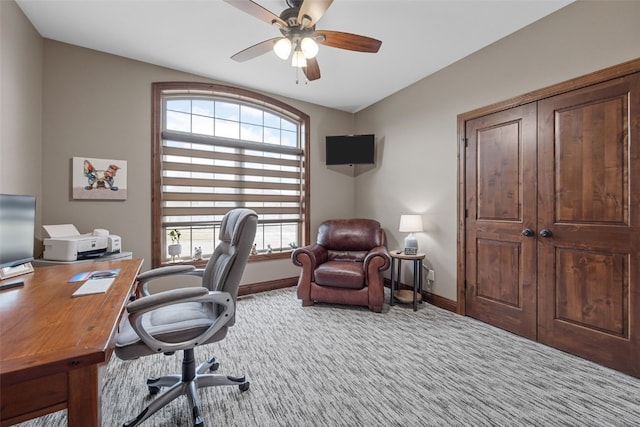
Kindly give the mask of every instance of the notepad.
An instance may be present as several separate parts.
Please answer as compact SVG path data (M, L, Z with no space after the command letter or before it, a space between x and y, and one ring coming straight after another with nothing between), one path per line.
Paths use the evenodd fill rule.
M101 293L105 293L109 288L115 279L113 278L105 278L103 279L92 279L88 280L81 286L72 294L73 297Z

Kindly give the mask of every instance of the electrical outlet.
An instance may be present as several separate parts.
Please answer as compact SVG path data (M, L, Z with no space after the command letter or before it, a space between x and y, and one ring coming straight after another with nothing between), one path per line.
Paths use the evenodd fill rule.
M431 269L428 269L427 278L427 279L431 281L435 281L435 271Z

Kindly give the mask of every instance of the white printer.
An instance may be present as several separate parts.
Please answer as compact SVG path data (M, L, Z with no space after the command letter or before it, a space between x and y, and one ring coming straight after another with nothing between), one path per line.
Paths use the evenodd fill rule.
M73 261L99 257L108 253L118 253L121 249L121 240L119 236L109 235L108 231L103 229L97 229L88 234L80 234L74 225L70 224L62 224L60 225L43 225L43 227L50 237L44 239L43 243L44 247L43 259L47 260L64 261Z

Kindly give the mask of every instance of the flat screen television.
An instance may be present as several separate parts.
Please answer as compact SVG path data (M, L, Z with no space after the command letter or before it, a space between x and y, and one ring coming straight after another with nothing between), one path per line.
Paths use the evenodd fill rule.
M13 267L33 261L34 257L34 242L36 207L36 198L32 196L22 195L18 195L0 194L0 268L4 268Z
M326 165L332 165L359 164L373 164L375 151L375 136L371 134L364 135L326 136Z

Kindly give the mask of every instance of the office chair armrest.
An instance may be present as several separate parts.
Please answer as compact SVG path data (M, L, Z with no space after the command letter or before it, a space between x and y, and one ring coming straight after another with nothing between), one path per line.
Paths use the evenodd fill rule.
M195 266L191 265L176 265L170 266L161 267L149 270L145 272L141 273L136 277L139 282L145 282L152 279L169 275L179 274L183 274L187 272L195 270Z
M168 266L152 269L142 273L137 276L138 285L138 289L141 295L148 296L151 294L148 288L149 282L159 278L182 274L188 274L197 269L192 265L174 265L172 266Z
M205 269L201 268L198 269L195 269L190 271L185 274L190 275L191 275L203 278Z
M164 291L135 300L127 305L127 310L129 314L142 313L165 306L187 301L184 300L208 294L208 289L201 287L185 287L187 288L182 288Z
M204 343L222 328L232 317L235 311L235 304L230 294L226 292L210 291L203 287L190 287L166 291L145 297L128 304L129 321L132 327L144 343L150 348L158 352L167 352L191 348L200 343ZM163 307L188 302L195 302L206 303L223 307L207 330L195 338L188 341L177 342L165 342L156 338L147 332L142 324L143 314Z

